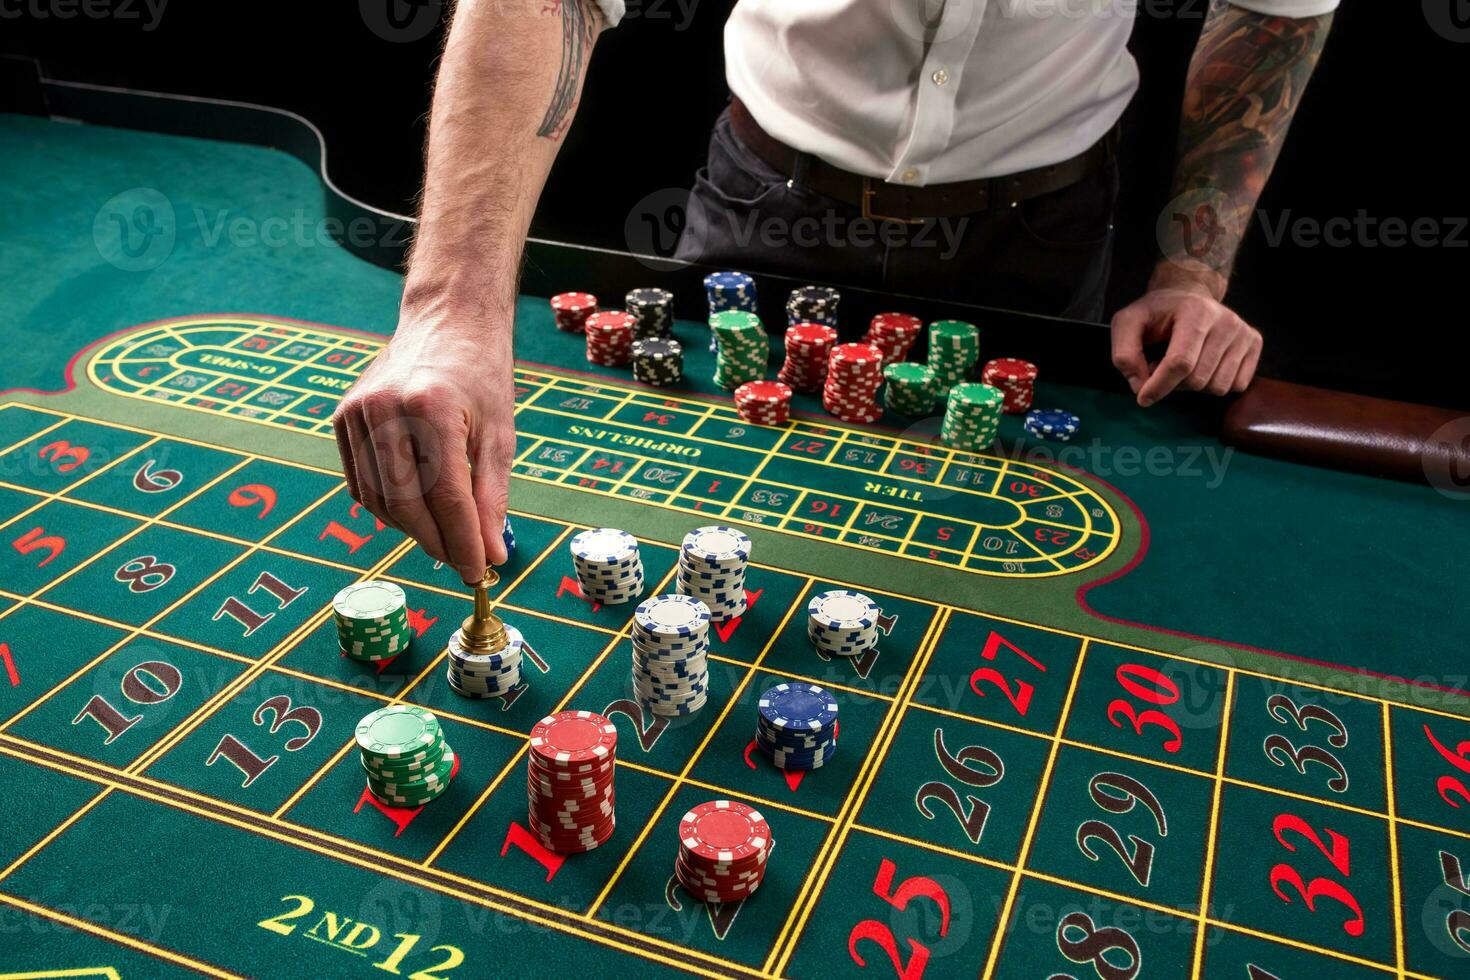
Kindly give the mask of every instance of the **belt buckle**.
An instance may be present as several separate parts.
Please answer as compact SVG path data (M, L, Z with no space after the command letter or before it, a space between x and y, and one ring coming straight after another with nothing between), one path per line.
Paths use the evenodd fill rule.
M924 224L928 219L924 218L906 218L874 212L871 207L872 199L876 196L877 190L874 186L874 178L863 176L862 181L861 213L863 218L884 221L890 221L910 225Z

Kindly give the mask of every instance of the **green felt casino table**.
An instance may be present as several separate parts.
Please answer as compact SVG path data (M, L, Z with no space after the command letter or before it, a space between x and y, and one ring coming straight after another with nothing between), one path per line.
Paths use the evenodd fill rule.
M243 142L2 116L0 387L0 974L7 976L576 976L617 975L1345 978L1465 976L1470 969L1470 725L1464 691L1465 503L1433 490L1230 453L1174 405L1140 412L1116 392L1050 382L1044 355L1039 399L1083 416L1076 443L1033 445L1009 416L993 454L958 454L934 442L935 423L842 426L803 396L787 428L747 425L714 385L705 325L680 319L687 383L661 391L585 362L580 338L556 331L543 292L517 306L517 444L511 502L517 548L491 598L529 644L522 684L503 700L465 701L445 680L444 643L471 606L457 578L353 503L341 481L329 415L393 327L401 279L315 233L326 220L321 175L288 154ZM689 719L647 716L632 697L627 660L630 606L595 606L579 596L566 543L578 529L614 525L638 535L651 591L669 591L684 532L714 522L738 526L753 538L747 615L713 630L710 703ZM544 851L526 829L525 736L537 719L564 706L600 711L618 725L617 832L603 848L570 857ZM351 734L360 717L394 701L424 705L438 716L460 765L446 795L421 809L387 809L367 795ZM758 807L775 841L762 888L743 903L702 906L673 880L680 815L719 797ZM821 770L786 774L753 750L757 694L783 680L821 683L840 700L840 752ZM367 577L403 586L415 636L411 652L376 665L339 655L329 603L339 588ZM805 636L806 601L828 588L858 588L882 607L878 650L855 660L818 656ZM622 287L662 284L656 267Z

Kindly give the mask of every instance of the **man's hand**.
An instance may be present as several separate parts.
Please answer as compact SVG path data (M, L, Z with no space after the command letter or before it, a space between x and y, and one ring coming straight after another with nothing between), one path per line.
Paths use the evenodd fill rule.
M509 337L509 329L487 330L485 324L465 318L435 317L402 321L393 339L346 396L332 419L350 495L385 523L415 538L430 557L454 566L467 585L480 581L487 564L501 564L508 558L501 533L508 503L508 478L515 445L512 361L508 343L487 351L496 337Z
M1262 348L1262 335L1217 299L1210 287L1186 281L1161 281L1157 278L1144 297L1118 312L1112 320L1112 361L1128 382L1140 406L1149 407L1180 386L1217 395L1243 391L1255 374ZM1157 364L1147 362L1143 346L1168 342L1165 354Z

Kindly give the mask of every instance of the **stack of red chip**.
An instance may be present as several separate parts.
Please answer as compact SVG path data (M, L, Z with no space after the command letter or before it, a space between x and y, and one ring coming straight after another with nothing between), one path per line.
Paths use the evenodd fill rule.
M911 348L923 331L924 322L917 317L909 314L890 312L877 314L871 321L864 342L876 347L882 352L884 366L897 361L905 360Z
M734 401L740 417L749 422L768 425L785 425L789 420L789 413L793 390L788 384L778 381L762 381L746 382L734 391Z
M602 311L593 314L585 320L586 344L586 357L590 363L606 366L625 366L632 360L632 346L635 334L636 318L629 313L618 311Z
M879 349L869 344L850 343L834 346L829 357L827 377L823 389L823 404L827 411L842 421L852 423L875 423L882 415L882 409L877 402L876 397L883 380L883 355Z
M1034 363L1016 358L999 358L987 362L982 371L982 381L1001 390L1004 396L1003 411L1009 414L1022 414L1031 409L1034 395L1034 386L1038 373L1038 368Z
M615 827L614 778L617 730L607 718L593 712L569 710L542 718L531 730L528 757L528 816L531 830L543 845L557 853L578 853L594 849L611 837Z
M677 880L691 896L706 902L735 902L749 897L760 885L773 842L768 824L758 811L742 803L726 800L702 803L686 813L680 821L680 846L676 866Z
M581 292L569 292L552 296L550 303L557 328L562 331L581 334L585 332L585 323L588 317L597 312L597 297L589 293Z
M825 377L829 355L838 338L837 330L829 325L807 322L800 322L789 327L785 334L785 359L778 375L779 380L800 391L814 392L821 388Z

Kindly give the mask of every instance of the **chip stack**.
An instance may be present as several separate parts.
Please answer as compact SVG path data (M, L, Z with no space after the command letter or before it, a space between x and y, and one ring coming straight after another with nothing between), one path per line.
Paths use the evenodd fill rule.
M700 804L684 814L679 825L680 845L675 867L678 882L690 896L707 903L740 902L754 893L761 883L773 843L769 826L758 810L736 801L716 800Z
M759 318L755 313L744 311L724 311L714 315L709 321L717 342L717 363L714 380L717 385L732 390L749 381L764 378L769 358L769 341Z
M581 292L569 292L553 296L550 300L555 322L558 329L565 332L580 334L585 332L585 323L588 317L597 311L597 297L589 293Z
M909 314L891 312L878 314L872 318L864 342L872 345L883 351L884 366L906 359L910 350L923 331L923 322L917 317Z
M506 548L507 560L514 555L516 548L516 541L510 518L508 514L504 519L502 534L503 541Z
M644 586L644 574L637 540L628 532L613 528L596 528L580 532L571 539L570 546L574 567L584 598L605 605L625 604L638 598Z
M756 284L752 277L742 272L728 271L709 274L703 280L707 296L709 315L712 320L716 314L727 311L758 312ZM716 339L712 333L710 344L710 351L717 351Z
M724 526L705 526L689 532L682 541L677 578L678 592L699 600L707 607L714 622L723 622L740 617L746 612L745 578L751 551L751 539L739 530Z
M531 730L528 754L528 817L531 830L547 849L564 854L585 852L600 846L611 837L616 826L614 780L616 764L617 729L607 718L590 711L566 710L542 718Z
M1034 363L1016 358L1000 358L988 361L982 370L980 380L1001 390L1004 396L1003 411L1008 414L1022 414L1030 410L1034 396L1034 386L1038 373L1038 368Z
M841 298L839 292L831 287L811 286L802 286L791 292L786 305L788 326L803 322L812 322L824 324L836 328L838 324L838 306Z
M899 361L884 367L885 390L884 397L885 407L896 414L908 417L925 417L932 412L936 399L936 386L933 373L927 366L913 362Z
M1027 412L1023 425L1026 432L1037 437L1053 441L1069 441L1080 428L1080 418L1073 413L1060 409L1041 409Z
M789 413L793 390L789 385L779 381L752 381L742 385L735 390L734 399L739 416L746 421L758 424L776 426L786 425L789 420Z
M875 400L883 379L882 352L868 344L851 343L834 346L829 357L827 376L823 389L823 406L830 413L842 421L850 423L872 423L881 418L882 409Z
M635 611L632 629L632 685L640 705L655 715L675 717L693 714L705 705L708 695L708 632L711 616L709 608L699 600L683 594L666 594L652 597L640 604Z
M878 623L881 611L877 603L863 593L847 590L830 590L815 596L808 604L808 637L814 648L829 655L857 658L878 645Z
M458 694L467 698L482 700L504 696L520 683L524 639L519 630L505 623L506 646L494 652L481 652L465 645L462 629L456 629L447 643L447 679L452 689Z
M341 650L347 657L366 662L379 662L389 660L404 653L409 649L414 634L408 620L406 596L401 587L391 582L366 581L344 587L333 599L333 613Z
M628 292L625 297L625 308L636 319L635 334L636 339L668 339L673 337L673 294L667 290L656 288L640 288Z
M633 376L636 381L659 387L678 384L682 379L683 361L683 350L678 341L671 339L655 339L637 339L632 343Z
M383 805L396 808L416 808L434 800L448 788L454 773L456 757L445 740L438 719L426 709L415 705L393 704L372 712L363 718L354 732L369 791Z
M1000 390L990 385L976 382L968 382L955 385L950 391L939 437L945 444L964 451L981 451L989 447L997 436L1004 397Z
M586 356L589 363L613 367L626 365L631 361L636 321L631 314L619 311L600 311L589 316L585 322L586 342Z
M777 684L759 697L756 736L757 747L781 769L789 771L818 769L835 755L837 745L838 703L830 693L816 684L799 682Z
M830 354L838 339L838 333L835 328L824 324L802 322L788 327L784 338L785 346L785 358L777 378L799 392L813 393L820 389L825 381Z
M952 386L968 379L971 372L978 361L979 351L979 330L974 324L955 320L942 320L929 324L929 334L928 365L934 372L938 388L937 395L946 395Z

